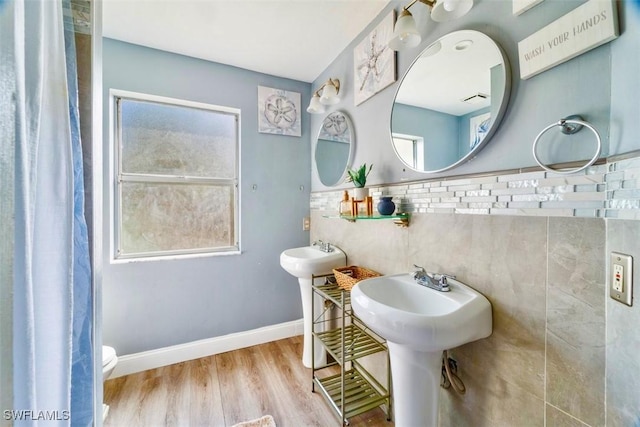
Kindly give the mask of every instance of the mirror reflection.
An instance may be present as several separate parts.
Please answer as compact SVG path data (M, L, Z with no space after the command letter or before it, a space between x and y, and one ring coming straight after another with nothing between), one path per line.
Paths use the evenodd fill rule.
M506 58L497 44L485 34L476 31L464 30L447 34L426 48L411 65L400 83L392 109L391 124L392 141L396 154L406 165L415 170L429 173L445 171L471 159L489 140L497 128L506 108L510 86L510 72Z
M342 111L337 111L329 114L325 117L317 137L315 155L316 167L321 183L326 186L334 186L342 182L353 151L354 141L353 127L349 118Z

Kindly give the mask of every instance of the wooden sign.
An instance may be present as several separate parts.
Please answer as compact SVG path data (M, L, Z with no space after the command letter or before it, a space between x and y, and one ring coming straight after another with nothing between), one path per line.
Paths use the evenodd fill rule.
M512 10L514 15L519 15L530 9L545 0L512 0Z
M591 0L577 8L518 43L520 74L521 79L527 79L618 37L618 20L614 0Z

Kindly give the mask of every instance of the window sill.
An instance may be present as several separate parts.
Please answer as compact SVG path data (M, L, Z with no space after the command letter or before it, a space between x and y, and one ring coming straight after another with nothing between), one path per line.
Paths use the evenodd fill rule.
M243 251L239 250L234 251L200 253L163 255L132 258L111 258L110 264L124 264L144 262L164 261L183 260L189 259L204 258L226 256L241 255Z

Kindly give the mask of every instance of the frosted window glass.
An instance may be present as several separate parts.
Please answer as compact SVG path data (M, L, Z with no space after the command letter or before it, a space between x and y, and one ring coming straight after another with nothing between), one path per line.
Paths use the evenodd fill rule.
M122 173L137 173L221 178L235 178L236 125L236 116L232 114L182 106L178 106L126 99L120 99L122 166Z
M230 186L142 183L122 183L122 208L121 251L130 254L160 251L177 251L189 249L201 249L221 247L229 247L235 245L234 226L234 194Z
M115 95L115 108L117 174L116 178L117 194L116 207L115 258L135 258L215 252L239 252L239 236L238 163L240 110L193 103L185 101L128 93L122 96Z

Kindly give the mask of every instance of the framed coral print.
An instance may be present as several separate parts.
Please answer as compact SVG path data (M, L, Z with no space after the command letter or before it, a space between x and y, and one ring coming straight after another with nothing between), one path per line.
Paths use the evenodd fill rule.
M388 47L388 42L392 36L395 17L395 10L391 12L371 33L354 48L354 99L355 105L359 105L380 91L396 81L396 52Z
M301 129L301 97L300 93L260 86L258 86L258 132L265 133L300 137L302 133Z

